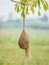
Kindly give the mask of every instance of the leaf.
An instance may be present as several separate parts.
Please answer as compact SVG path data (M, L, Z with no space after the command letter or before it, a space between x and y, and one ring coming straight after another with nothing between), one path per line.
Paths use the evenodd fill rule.
M19 7L17 9L17 13L20 12Z
M21 9L24 10L25 8L25 7L21 5Z
M34 14L34 9L32 9L32 14Z
M21 3L28 3L28 0L20 0Z
M39 10L38 12L38 16L41 16L41 14Z
M23 18L24 16L24 10L22 10L21 15Z
M29 14L28 9L28 5L26 8L26 15L28 15Z
M30 6L30 10L34 9L34 4L31 4Z
M17 4L15 4L15 11L18 13L21 11L19 5Z
M35 5L36 8L38 2L36 0Z
M17 10L18 6L18 4L15 4L15 12Z
M38 6L40 10L40 0L38 0Z
M48 4L45 0L45 5L44 8L46 12L48 9Z
M34 4L31 4L30 7L30 9L34 15Z
M45 0L41 0L44 10L47 11L48 9L48 4Z
M44 3L44 6L43 7L46 12L48 10L48 8Z

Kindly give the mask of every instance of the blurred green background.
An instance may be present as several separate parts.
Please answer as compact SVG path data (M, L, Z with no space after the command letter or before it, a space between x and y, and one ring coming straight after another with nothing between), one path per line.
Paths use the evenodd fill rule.
M25 51L19 48L18 44L18 40L22 31L22 29L17 29L17 28L13 30L8 30L10 29L6 30L8 29L4 30L6 29L2 30L4 29L0 30L0 65L49 65L49 30L44 30L32 29L28 29L30 28L26 29L26 30L30 37L30 49L32 57L32 59L27 61L27 62L24 63Z

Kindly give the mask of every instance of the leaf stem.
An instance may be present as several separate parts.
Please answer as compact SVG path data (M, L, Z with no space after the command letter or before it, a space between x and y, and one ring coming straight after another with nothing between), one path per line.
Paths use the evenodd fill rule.
M33 3L27 3L29 4L19 2L12 0L10 1L12 1L19 4L24 5L31 5Z

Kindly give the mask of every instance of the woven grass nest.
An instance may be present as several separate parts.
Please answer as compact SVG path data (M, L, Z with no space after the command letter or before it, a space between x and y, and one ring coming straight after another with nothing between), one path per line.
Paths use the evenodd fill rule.
M28 49L29 47L30 40L28 35L25 30L23 30L19 39L18 44L21 49Z

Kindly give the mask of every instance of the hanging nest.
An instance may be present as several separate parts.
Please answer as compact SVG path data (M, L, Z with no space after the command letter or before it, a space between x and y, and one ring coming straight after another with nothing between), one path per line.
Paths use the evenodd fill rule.
M30 40L28 35L25 30L23 30L18 42L19 47L22 49L28 49L29 47Z

